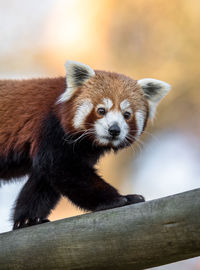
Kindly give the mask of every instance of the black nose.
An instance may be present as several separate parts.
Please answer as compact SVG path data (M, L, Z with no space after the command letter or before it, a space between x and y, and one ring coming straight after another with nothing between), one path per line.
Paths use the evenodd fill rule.
M121 130L120 131L120 127L116 124L113 124L113 125L109 127L108 132L109 130L110 135L114 137L119 135Z

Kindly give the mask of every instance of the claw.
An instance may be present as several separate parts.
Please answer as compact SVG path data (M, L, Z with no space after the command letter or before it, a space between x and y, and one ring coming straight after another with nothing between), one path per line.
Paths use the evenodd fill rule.
M41 218L37 218L36 221L38 223L42 222L41 221Z
M26 226L29 222L29 219L26 219L24 223Z
M19 222L17 222L15 226L18 228L19 228L21 223Z
M36 225L48 222L50 221L48 219L36 218L26 218L21 221L16 221L14 224L13 229L16 230L14 229L24 228L29 226Z

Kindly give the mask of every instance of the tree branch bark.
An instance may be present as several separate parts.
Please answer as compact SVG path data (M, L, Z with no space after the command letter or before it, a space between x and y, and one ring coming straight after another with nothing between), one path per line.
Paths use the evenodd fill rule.
M143 269L165 264L193 257L200 255L200 189L196 189L191 191L147 202L99 212L88 214L22 229L6 233L0 235L0 270L30 270L75 269L100 270Z

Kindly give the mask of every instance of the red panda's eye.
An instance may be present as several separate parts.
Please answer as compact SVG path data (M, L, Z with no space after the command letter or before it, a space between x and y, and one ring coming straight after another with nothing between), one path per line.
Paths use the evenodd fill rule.
M99 115L105 115L106 114L106 110L103 108L98 108L97 112L98 112Z
M123 114L125 119L127 120L130 119L131 115L131 113L130 112L126 112Z

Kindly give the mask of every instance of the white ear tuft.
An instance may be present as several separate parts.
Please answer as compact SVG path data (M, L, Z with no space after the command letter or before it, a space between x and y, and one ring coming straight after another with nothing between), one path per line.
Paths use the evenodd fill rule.
M159 80L149 78L145 78L145 79L138 80L138 83L142 89L149 104L149 115L151 119L153 119L158 103L165 97L170 90L171 86L167 83Z
M65 63L66 73L66 79L67 87L65 91L60 97L58 101L58 103L60 103L69 100L72 96L78 87L79 87L90 78L95 76L95 74L94 70L87 65L83 64L79 62L69 60Z

